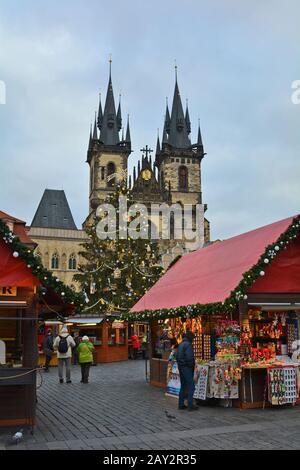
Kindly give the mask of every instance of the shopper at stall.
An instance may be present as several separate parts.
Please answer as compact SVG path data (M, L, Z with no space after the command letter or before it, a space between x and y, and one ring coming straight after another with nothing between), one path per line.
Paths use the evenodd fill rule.
M140 340L138 336L136 335L132 335L131 339L133 352L133 359L137 359L138 355L138 352L141 346Z
M65 366L66 372L66 383L71 383L71 366L72 350L76 345L71 335L70 336L66 326L63 326L62 330L60 335L56 337L53 347L56 352L57 350L58 366L59 382L62 383L64 382L63 375L63 370Z
M148 335L146 332L142 339L142 347L143 359L147 359L148 343Z
M195 358L194 357L193 345L192 345L194 336L191 331L187 331L183 336L183 340L180 344L177 351L177 361L180 377L181 387L180 389L178 406L180 410L186 409L186 408L190 411L198 409L197 405L194 405L193 398L195 388L194 379ZM184 401L186 390L187 388L188 394L188 407L185 406Z
M77 350L79 358L79 363L81 367L81 373L82 377L81 379L81 383L88 383L90 366L92 365L93 361L93 352L95 349L93 344L89 341L89 337L87 336L83 336L81 343L78 345Z
M43 349L45 357L45 361L44 372L49 372L50 363L52 358L53 350L53 339L52 330L50 329L48 329L43 341Z

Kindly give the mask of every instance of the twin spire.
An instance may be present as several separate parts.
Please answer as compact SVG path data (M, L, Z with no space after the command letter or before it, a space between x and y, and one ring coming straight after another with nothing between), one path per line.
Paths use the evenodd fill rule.
M111 74L111 59L110 64L109 79L104 109L104 113L102 110L101 99L101 93L99 96L98 116L95 112L95 117L93 131L91 127L90 134L89 149L91 148L93 140L99 140L104 146L126 145L131 146L131 140L129 122L129 115L127 121L127 126L125 140L124 139L124 131L122 125L121 100L120 94L117 112L116 111ZM177 65L176 67L175 86L171 114L169 111L168 102L166 102L166 109L161 146L158 136L157 141L156 154L160 153L162 147L167 144L176 149L185 149L193 147L190 140L191 128L191 124L188 106L188 101L186 104L186 109L184 114L177 78ZM203 150L202 140L199 122L198 131L198 137L196 146ZM120 142L119 133L122 129L122 137ZM100 132L99 137L97 127Z
M120 94L117 113L116 111L111 74L111 59L110 61L110 66L109 79L105 103L104 112L102 111L101 98L101 94L99 94L99 99L98 116L95 115L95 118L93 132L90 136L90 146L91 144L91 139L100 141L104 146L111 146L118 145L124 142L120 141L119 133L122 128L121 98ZM129 123L129 118L128 116L125 143L131 145ZM97 126L101 134L98 136Z
M184 114L177 78L177 65L175 68L175 85L171 116L169 111L168 102L166 102L166 108L163 131L162 141L162 145L167 144L176 149L186 149L192 146L189 135L191 134L191 124L188 106L188 101L186 104L186 110ZM200 127L199 123L198 132L198 137L197 146L202 146L202 141ZM158 147L159 139L157 140L157 153L159 153Z

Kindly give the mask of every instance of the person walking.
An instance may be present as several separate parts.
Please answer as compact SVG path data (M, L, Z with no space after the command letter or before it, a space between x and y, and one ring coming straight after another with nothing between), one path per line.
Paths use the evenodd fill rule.
M65 365L66 371L66 383L71 383L71 366L72 350L76 345L72 337L69 333L67 327L64 325L59 336L57 336L54 342L53 346L55 351L57 351L58 365L59 382L62 383L64 382L63 375L63 370Z
M50 329L48 329L43 341L43 349L45 357L45 361L44 372L49 372L50 363L52 358L53 348L53 339L52 330Z
M179 346L177 352L177 361L179 372L180 377L181 385L179 396L178 408L182 410L187 408L190 411L198 409L198 406L194 405L193 398L195 388L194 379L195 358L194 357L193 345L192 345L194 337L193 333L191 331L187 331L183 336L183 341ZM188 408L184 403L185 394L187 388L188 400Z
M92 365L93 361L93 352L95 349L93 344L89 341L89 337L87 336L83 336L81 343L79 344L77 348L79 359L79 363L81 367L81 373L82 377L81 379L81 383L88 383L90 367Z

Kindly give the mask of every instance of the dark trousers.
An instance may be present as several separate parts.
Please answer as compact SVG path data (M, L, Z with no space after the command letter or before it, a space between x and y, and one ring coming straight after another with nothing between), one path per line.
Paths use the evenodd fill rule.
M182 368L179 368L180 379L181 383L181 387L179 395L179 401L178 403L179 407L185 406L184 405L184 399L186 396L186 391L187 389L188 407L192 407L193 405L193 397L195 388L194 379L194 372L193 368L185 367Z
M45 370L47 370L48 372L50 365L50 364L52 357L51 355L46 355L45 358Z
M90 367L92 363L81 363L81 368L82 382L84 383L88 383L89 375L89 373Z

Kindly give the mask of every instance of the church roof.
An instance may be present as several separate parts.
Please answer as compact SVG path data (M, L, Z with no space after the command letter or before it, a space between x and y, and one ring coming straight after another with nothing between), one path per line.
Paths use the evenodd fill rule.
M58 190L46 189L43 195L36 212L32 221L31 227L48 228L55 228L77 230L66 196L64 190Z

